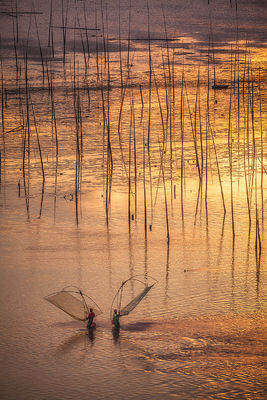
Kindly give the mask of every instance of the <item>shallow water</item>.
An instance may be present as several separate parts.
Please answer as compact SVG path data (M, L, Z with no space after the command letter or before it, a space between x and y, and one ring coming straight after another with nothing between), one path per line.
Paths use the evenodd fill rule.
M238 1L239 46L237 51L235 2L214 1L164 2L164 11L159 1L149 1L151 59L154 70L150 89L147 7L137 1L131 4L131 21L129 34L129 2L120 1L122 71L119 62L118 20L119 4L97 4L97 28L90 37L90 69L86 73L82 43L86 43L86 34L72 28L67 31L66 62L63 66L61 1L53 1L53 26L55 58L47 46L50 11L42 2L18 2L18 11L25 13L14 19L15 3L0 1L1 19L2 124L0 206L1 262L0 299L1 309L0 346L2 399L139 399L265 399L266 383L266 209L266 52L263 37L265 31L263 2ZM83 325L45 301L44 297L69 285L78 286L99 304L103 312L96 320L97 329L88 334ZM113 331L110 321L111 302L122 281L139 274L148 282L151 275L158 282L130 315L122 318L119 336ZM96 27L95 2L68 1L68 27ZM212 56L209 71L207 62L208 42L212 38L217 83L230 83L227 90L212 90L214 75ZM44 78L34 16L25 11L37 11L38 31L47 65ZM17 20L18 25L17 60L22 72L17 72L14 51ZM105 53L102 39L103 23L107 42L110 52ZM38 142L39 135L45 179L43 183ZM95 32L98 36L99 76L97 71ZM108 133L111 141L113 170L108 153ZM121 71L126 89L122 106ZM28 35L28 65L23 57ZM137 291L134 284L127 293L130 299ZM226 212L224 216L220 180L223 189ZM25 66L28 70L29 86L25 82ZM131 63L130 73L127 64L128 50ZM53 97L48 89L53 79ZM76 88L74 93L74 58ZM199 171L203 174L200 186Z
M255 264L254 248L241 238L232 250L229 227L221 234L222 224L209 224L209 231L199 225L193 230L189 223L168 248L161 227L152 232L149 240L144 242L142 230L137 228L131 236L127 232L127 223L122 227L123 214L116 213L108 233L103 217L101 226L96 201L92 210L85 210L83 220L78 228L62 214L55 222L46 216L26 223L20 216L2 211L1 270L1 314L4 322L1 326L1 355L3 370L1 381L3 399L66 398L85 398L92 392L97 399L150 398L209 399L263 398L266 379L266 293L265 254L260 267ZM69 284L77 285L98 302L104 313L97 318L97 329L88 336L82 329L83 323L71 322L69 317L43 300L44 296ZM139 273L151 275L159 281L133 313L122 319L119 337L114 337L109 320L109 312L112 299L122 280Z

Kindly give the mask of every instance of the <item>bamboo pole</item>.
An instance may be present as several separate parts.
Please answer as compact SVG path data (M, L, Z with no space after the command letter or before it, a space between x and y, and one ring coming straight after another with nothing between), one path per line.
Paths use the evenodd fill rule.
M138 175L137 166L137 153L136 134L135 113L135 110L134 97L132 93L132 112L133 128L133 132L134 150L134 175L135 193L135 213L134 217L136 222L137 220L137 195L138 191L137 180Z
M150 191L150 207L151 217L150 230L152 230L153 222L153 204L152 183L152 174L151 163L150 144L151 124L152 102L152 68L153 70L152 63L151 47L150 32L150 24L149 5L148 0L147 1L147 13L148 35L148 46L149 68L149 90L148 111L148 115L147 136L147 142L148 164L149 169Z
M95 3L95 24L96 32L95 37L96 55L96 60L97 78L97 88L99 85L99 76L100 78L99 71L99 55L98 38L98 22L97 11L96 0Z
M128 156L128 218L129 232L131 229L131 153L132 151L131 147L132 141L132 127L133 121L132 108L132 104L131 106L130 127L129 132L129 137Z
M100 1L101 13L102 30L102 39L104 55L105 65L106 68L107 58L107 52L106 45L105 34L104 17L103 0Z
M181 143L181 158L180 162L181 176L180 188L181 196L181 208L182 224L184 224L184 78L184 63L183 61L183 66L181 84L180 105L180 123Z
M1 59L1 114L2 132L3 151L3 155L5 156L5 110L4 91L4 78L3 65L2 56Z
M29 202L30 196L29 197L30 183L30 147L31 149L30 142L31 135L30 132L30 123L29 100L29 94L28 71L28 59L27 50L26 48L24 57L25 67L25 85L26 107L26 128L24 132L23 149L23 173L24 191L25 201L28 221L30 218L30 206ZM26 177L26 152L27 154L27 162L28 160L27 167L28 165L27 174L27 180Z
M120 71L121 89L121 98L123 95L123 74L122 57L121 39L121 0L119 0L119 16L118 14L119 21L118 19L119 29L118 33L119 39L118 37L119 43L119 57Z
M220 169L219 164L215 142L214 136L215 136L212 128L210 124L209 129L210 133L211 131L211 136L213 145L216 162L217 171L219 180L221 195L223 204L224 214L226 214L226 208L224 196L222 184Z
M110 82L111 82L110 75L110 63L109 44L109 40L108 17L108 12L106 12L106 16L107 18L106 22L107 38L107 71L108 75L107 96L107 121L106 119L107 125L107 169L106 202L106 220L108 225L109 219L109 211L111 200L112 175L113 173L113 159L111 143L111 139L110 118L110 89L111 91Z
M45 72L45 68L43 54L39 33L37 21L36 15L34 15L35 23L36 32L37 36L38 43L40 55L42 68L42 78L43 84L44 86Z
M166 185L164 171L163 162L161 162L161 166L163 181L164 192L165 208L166 229L167 237L167 242L169 246L170 238L169 226L168 209L167 194L166 189ZM163 160L164 155L159 142L159 148L161 155L161 160Z
M131 0L129 0L129 9L128 26L128 36L127 43L128 41L127 52L127 62L128 78L129 76L131 67L130 64L130 54L131 46L130 48L131 42L131 19L132 7Z
M30 100L32 111L33 118L36 136L38 147L39 154L41 167L42 175L43 178L42 183L42 188L41 201L40 205L39 218L41 218L42 212L44 195L45 179L45 174L43 160L41 147L39 135L38 130L37 123L35 115L34 107L33 105L31 96L30 95Z
M231 198L231 216L232 226L233 244L235 240L235 231L234 214L234 210L233 189L233 175L232 148L233 144L232 133L232 123L231 119L232 117L232 89L230 89L229 109L228 122L228 156L229 160L230 178ZM231 52L231 84L232 82L232 50Z
M54 41L53 24L53 0L51 0L50 3L50 12L49 27L48 32L49 30L48 37L48 47L52 49L52 55L54 59Z
M143 189L144 207L144 224L145 236L145 240L147 240L147 208L146 189L146 153L145 139L144 124L143 126Z
M208 57L207 78L208 81L207 86L207 98L206 109L206 113L205 140L205 157L206 155L205 162L205 202L206 220L206 224L208 224L208 134L209 130L210 112L209 108L210 96L210 39L209 37Z
M61 9L62 27L63 46L63 63L65 67L66 57L66 52L67 34L67 26L68 16L69 0L65 0L67 1L67 4L65 8L64 0L61 0ZM65 9L65 14L64 12Z
M259 66L259 75L258 79L259 83L259 89L258 87L259 93L259 108L260 128L260 136L261 150L260 154L261 158L261 208L262 214L261 212L262 222L262 227L264 227L264 179L263 181L264 173L263 175L264 169L263 165L264 159L264 154L263 150L264 148L263 137L263 133L262 114L262 107L261 88L261 70Z

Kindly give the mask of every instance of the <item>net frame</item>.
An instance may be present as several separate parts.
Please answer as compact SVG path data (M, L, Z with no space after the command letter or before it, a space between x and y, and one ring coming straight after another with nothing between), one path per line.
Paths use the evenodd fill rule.
M128 315L130 312L134 310L141 301L158 281L154 278L150 276L138 275L136 275L122 282L122 283L120 287L116 293L113 299L110 310L110 319L112 320L114 304L117 304L117 309L120 316L120 317ZM144 289L127 304L125 306L121 307L123 299L123 292L125 285L130 281L136 281L144 285ZM141 279L136 279L141 276L147 279L148 278L152 279L155 282L149 285Z
M43 298L55 306L60 309L73 318L80 321L85 321L87 318L89 313L89 309L93 307L95 315L96 316L100 315L102 312L100 308L97 304L92 298L85 294L78 288L74 286L67 286L61 290L53 293Z

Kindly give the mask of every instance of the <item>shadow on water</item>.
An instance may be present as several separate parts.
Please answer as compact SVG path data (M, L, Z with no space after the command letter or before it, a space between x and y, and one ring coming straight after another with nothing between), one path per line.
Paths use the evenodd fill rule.
M50 327L59 328L73 328L80 329L84 328L84 324L81 322L80 322L73 320L74 321L60 322L55 322L50 325Z
M76 330L75 334L74 334L69 337L68 337L57 347L56 352L58 354L69 352L78 349L76 348L84 345L85 347L88 342L87 335L87 331L81 331L77 332ZM92 340L89 338L92 344L94 339Z
M82 346L86 348L87 346L88 348L88 343L92 346L94 345L96 337L95 329L89 329L83 328L85 329L76 330L75 333L68 337L64 339L62 343L57 347L57 351L56 352L57 354L64 353L74 350Z
M122 327L126 331L145 331L147 330L152 326L156 324L153 322L142 322L142 321L140 322L130 323Z

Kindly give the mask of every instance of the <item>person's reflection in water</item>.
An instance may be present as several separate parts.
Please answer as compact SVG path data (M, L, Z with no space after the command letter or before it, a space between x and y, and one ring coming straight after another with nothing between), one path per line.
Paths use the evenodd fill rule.
M112 330L113 338L115 343L118 344L119 336L120 332L120 328L117 328L113 327Z
M95 340L95 329L88 329L88 336L91 343L91 345L93 345Z

